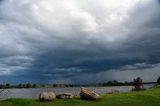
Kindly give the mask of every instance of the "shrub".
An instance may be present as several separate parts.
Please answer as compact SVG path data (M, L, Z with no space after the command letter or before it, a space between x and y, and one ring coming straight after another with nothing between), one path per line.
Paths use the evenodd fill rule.
M139 77L133 80L133 84L134 88L133 87L132 91L141 91L146 89L143 87L143 80Z

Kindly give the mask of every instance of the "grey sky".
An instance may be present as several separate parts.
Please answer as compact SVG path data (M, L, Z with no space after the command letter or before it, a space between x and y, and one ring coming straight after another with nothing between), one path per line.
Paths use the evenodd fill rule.
M158 0L97 0L30 0L1 0L0 5L0 78L1 82L9 82L18 83L22 82L51 83L97 83L116 79L120 81L124 81L126 80L130 81L135 77L141 76L146 81L155 81L160 74L158 69L160 62L160 42L159 44L160 36L160 4Z

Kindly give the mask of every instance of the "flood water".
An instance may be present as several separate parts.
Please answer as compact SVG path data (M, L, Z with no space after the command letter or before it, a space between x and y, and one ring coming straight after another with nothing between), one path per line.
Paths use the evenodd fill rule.
M75 95L79 95L80 87L68 87L64 88L32 88L24 89L26 88L22 89L7 89L5 92L5 94L0 96L1 99L14 98L38 98L38 97L41 92L50 91L55 92L55 94L67 93L71 93ZM134 86L118 86L114 87L88 87L97 93L102 94L108 93L114 90L118 90L120 92L130 92L133 87ZM144 85L145 88L149 88L153 86L154 85Z

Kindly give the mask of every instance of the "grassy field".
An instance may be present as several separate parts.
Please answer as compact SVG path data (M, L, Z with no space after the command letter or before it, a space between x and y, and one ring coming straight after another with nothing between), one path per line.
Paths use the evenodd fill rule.
M160 106L160 88L154 88L144 91L138 92L124 93L114 94L110 94L102 95L102 100L100 101L90 101L82 100L79 98L78 97L74 99L68 100L59 100L57 99L53 101L49 102L41 102L37 100L29 99L11 99L5 100L0 102L0 106Z

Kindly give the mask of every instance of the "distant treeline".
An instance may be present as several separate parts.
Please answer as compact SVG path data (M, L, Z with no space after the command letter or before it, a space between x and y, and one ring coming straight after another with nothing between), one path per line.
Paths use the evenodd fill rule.
M122 86L126 85L124 86L128 85L132 85L134 83L132 82L119 82L115 80L113 81L109 81L106 83L92 84L79 85L81 84L77 85L73 84L51 84L53 85L49 84L51 85L41 84L33 84L29 83L23 84L17 84L13 85L8 83L4 84L0 84L0 89L9 88L36 88L47 87L45 88L49 87L47 88L52 87L80 87L85 86L83 87L90 86Z
M109 81L106 83L102 83L98 85L103 86L122 86L133 85L133 82L126 82L128 81L123 82L119 82L116 80L112 80L114 81Z
M80 85L70 84L49 84L51 85L43 84L33 84L29 83L23 84L18 84L12 85L8 83L4 84L0 84L0 89L11 88L42 88L47 87L45 88L49 87L47 88L56 87L80 87L84 86L82 87L95 86L125 86L134 85L134 80L131 82L126 82L128 81L123 82L119 82L116 80L112 80L114 81L109 81L104 83L94 84L88 84L82 85L78 84ZM160 76L157 80L157 82L142 82L142 84L153 84L157 83L160 84Z
M74 85L70 84L69 85L63 84L53 84L53 87L80 87L84 86L82 87L95 86L124 86L131 85L134 83L132 82L119 82L115 80L113 81L109 81L105 83L93 84L83 84L85 85L79 84L78 85L72 84Z
M12 85L8 83L4 84L0 84L0 89L9 88L36 88L37 86L37 84L29 84L31 83L22 84Z

